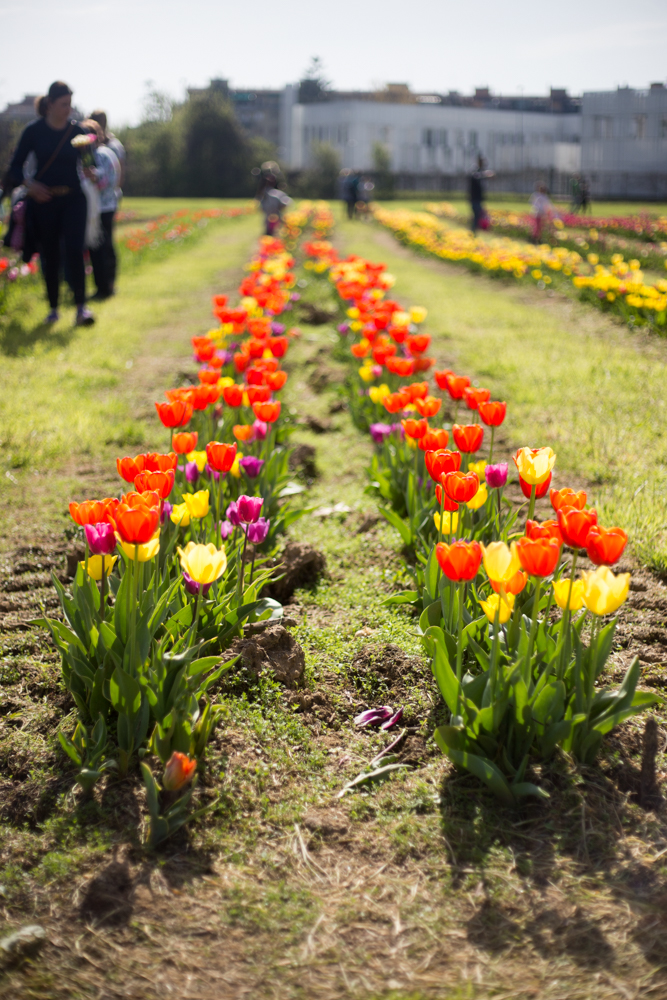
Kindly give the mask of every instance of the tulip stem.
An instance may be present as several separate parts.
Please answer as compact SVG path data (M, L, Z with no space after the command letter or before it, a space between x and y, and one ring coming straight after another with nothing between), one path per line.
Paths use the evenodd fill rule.
M494 632L491 655L490 670L491 696L491 703L495 705L496 699L497 675L497 662L500 622L500 612L501 602L504 592L501 587L498 597L498 604L494 618Z
M530 685L531 673L530 668L537 625L540 594L542 581L541 577L537 577L533 602L532 618L527 650L525 679L526 687L530 689Z
M457 638L456 669L456 675L458 683L457 704L457 715L460 715L461 687L462 661L462 642L463 620L463 608L465 583L461 582L456 590L458 599L458 615Z
M105 603L105 594L106 572L105 562L106 556L102 554L102 566L101 587L100 610L100 622L104 623Z
M136 643L136 611L137 597L138 571L138 545L135 544L132 562L132 598L130 612L130 671L134 673L134 667Z
M491 428L491 438L489 456L488 461L490 465L492 463L494 443L495 428L493 425Z
M188 648L192 646L195 637L197 625L199 608L199 597L202 584L198 582L195 596L193 618L190 632L190 636L188 644Z
M537 487L534 483L531 487L531 492L528 512L527 519L532 520L534 513L536 497L536 491Z

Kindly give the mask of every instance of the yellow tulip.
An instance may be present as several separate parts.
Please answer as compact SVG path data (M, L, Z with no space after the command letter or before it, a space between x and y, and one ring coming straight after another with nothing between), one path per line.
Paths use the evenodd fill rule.
M354 332L358 332L363 328L363 324L358 320L353 320L349 325L351 330Z
M410 323L410 314L404 311L398 310L393 313L391 321L393 326L400 327L407 327Z
M365 364L359 368L359 374L362 379L366 382L372 381L375 377L373 370L372 365Z
M616 575L606 566L598 566L595 571L586 572L582 574L583 588L583 599L586 606L592 613L601 616L614 613L627 599L631 577L631 573L623 573Z
M564 611L568 603L568 596L571 582L569 578L565 578L557 581L552 581L556 603ZM577 611L582 607L584 600L584 581L580 579L572 582L572 591L570 596L569 607L569 611Z
M509 546L501 541L495 541L486 545L482 544L483 560L484 567L489 579L497 583L503 583L510 580L521 568L515 541Z
M369 390L369 395L372 402L378 404L382 402L390 393L389 387L384 383L379 386L371 386Z
M160 545L159 532L153 538L146 543L136 545L120 541L119 544L130 560L134 561L136 557L137 562L146 562L154 558L159 551Z
M87 570L89 576L96 581L101 581L103 573L108 577L113 568L119 556L105 555L89 555ZM80 565L86 570L86 562L81 560Z
M435 512L433 516L435 525L438 532L444 535L456 532L459 520L459 516L458 512L445 511L442 522L442 531L440 532L440 526L441 516L439 512Z
M179 526L188 527L190 523L190 515L187 504L185 503L173 505L172 510L170 514L170 518L173 523Z
M516 597L512 594L503 594L497 593L491 594L487 600L480 601L480 605L490 622L495 622L497 613L499 613L499 623L504 624L508 621L512 613Z
M243 453L237 453L236 457L230 469L230 474L238 479L241 477L241 471L240 462L243 457Z
M217 549L212 542L206 545L189 542L187 546L183 549L179 547L178 551L182 569L196 582L202 584L211 583L221 577L227 567L227 558L224 549Z
M192 451L186 455L187 462L195 462L199 473L202 473L207 463L207 456L206 451Z
M209 490L201 490L193 494L188 493L182 494L182 497L190 518L199 519L205 517L209 511Z
M234 384L234 379L228 376L224 376L218 380L217 387L221 390L229 386Z
M527 447L523 447L517 452L515 458L517 468L522 479L530 485L539 485L546 481L555 464L556 456L551 447L545 447L534 451Z
M488 498L488 493L486 484L481 484L478 489L474 497L465 504L471 510L476 510L483 506Z
M427 315L427 309L423 307L419 306L413 306L410 310L410 317L411 321L415 324L419 324L423 322Z
M468 466L468 472L475 472L480 480L480 482L484 479L486 464L487 464L483 459L475 462L470 462Z

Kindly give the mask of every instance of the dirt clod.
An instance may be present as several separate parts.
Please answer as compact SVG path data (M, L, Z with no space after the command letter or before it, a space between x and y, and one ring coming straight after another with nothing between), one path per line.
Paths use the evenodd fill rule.
M316 463L316 450L314 446L304 443L300 443L294 448L289 459L289 466L292 471L301 471L305 477L312 479L316 478L319 474Z
M258 677L262 673L272 674L275 679L289 688L295 688L302 684L305 667L305 656L303 648L281 624L274 624L258 635L235 640L230 651L230 656L239 655L239 665Z
M105 869L90 882L79 909L80 917L88 923L107 926L123 924L127 922L132 914L134 882L127 862L112 861Z
M349 827L349 821L346 815L342 811L333 809L312 809L305 816L303 820L303 826L311 832L325 836L340 835L346 833Z
M325 568L326 562L325 555L307 543L294 541L287 544L275 566L285 575L262 590L264 595L272 598L283 604L287 604L297 588L315 583Z

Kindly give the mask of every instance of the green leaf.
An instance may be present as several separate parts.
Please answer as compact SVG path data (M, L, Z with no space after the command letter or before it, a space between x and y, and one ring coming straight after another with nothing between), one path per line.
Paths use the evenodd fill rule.
M409 545L412 540L412 533L410 528L392 509L385 507L378 507L379 512L399 533L405 545Z
M404 590L393 595L381 602L383 606L401 605L411 603L415 603L419 597L417 590Z

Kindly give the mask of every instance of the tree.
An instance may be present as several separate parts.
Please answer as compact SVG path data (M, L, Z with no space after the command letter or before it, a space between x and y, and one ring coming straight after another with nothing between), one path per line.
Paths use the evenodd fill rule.
M336 187L341 165L340 157L336 149L329 143L322 142L313 144L313 166L302 174L299 184L299 193L307 197L320 198L336 198Z
M252 146L234 114L230 102L215 92L210 91L186 103L182 110L183 160L185 193L190 196L201 197L225 197L250 193L252 188L251 175Z
M391 158L388 148L382 143L376 141L373 145L372 153L373 165L375 174L376 196L380 199L388 199L393 198L395 187L395 179L391 169Z

